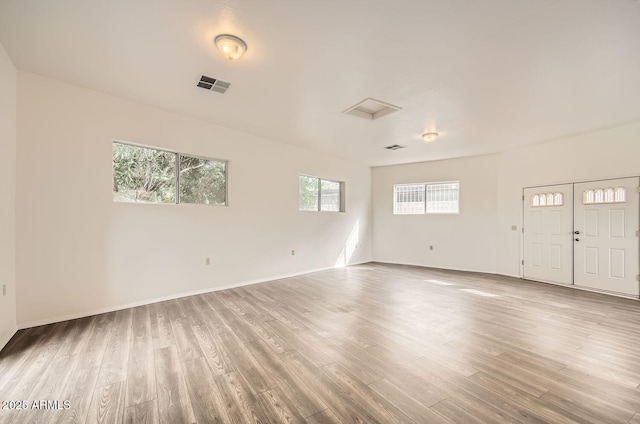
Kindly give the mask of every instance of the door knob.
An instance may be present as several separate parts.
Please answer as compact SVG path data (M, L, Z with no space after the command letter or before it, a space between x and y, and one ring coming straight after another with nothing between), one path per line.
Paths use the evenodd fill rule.
M574 234L578 235L579 233L580 235L580 232L576 230L575 232L574 230Z
M575 240L577 243L580 239L579 238L575 238Z

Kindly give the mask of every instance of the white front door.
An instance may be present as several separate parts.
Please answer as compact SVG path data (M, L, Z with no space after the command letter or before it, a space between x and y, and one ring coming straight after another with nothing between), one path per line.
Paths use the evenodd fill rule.
M638 231L639 227L639 177L629 178L575 184L574 209L574 280L576 285L601 290L637 296L639 295L639 283L636 278L639 273Z
M572 209L573 195L573 184L528 188L524 189L524 261L523 272L524 278L539 281L564 284L573 284L573 213Z

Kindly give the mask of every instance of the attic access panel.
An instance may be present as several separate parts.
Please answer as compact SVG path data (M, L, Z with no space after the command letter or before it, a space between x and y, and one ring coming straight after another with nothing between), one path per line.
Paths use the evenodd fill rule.
M371 120L375 120L401 110L401 107L384 102L371 98L367 98L342 112L345 114Z

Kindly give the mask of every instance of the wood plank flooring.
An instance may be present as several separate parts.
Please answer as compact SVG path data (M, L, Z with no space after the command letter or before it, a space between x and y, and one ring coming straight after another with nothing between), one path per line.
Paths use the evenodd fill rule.
M640 423L640 302L499 276L372 263L205 294L19 331L0 353L0 400L5 408L21 405L28 409L0 409L0 424L47 423L467 423Z

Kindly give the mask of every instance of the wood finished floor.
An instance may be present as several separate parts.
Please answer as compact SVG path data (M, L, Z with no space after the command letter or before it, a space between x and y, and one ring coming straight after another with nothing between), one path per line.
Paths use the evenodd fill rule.
M49 400L69 401L70 409L0 410L0 423L213 423L217 422L408 423L640 423L640 302L504 277L373 263L179 299L20 331L0 353L0 401Z

